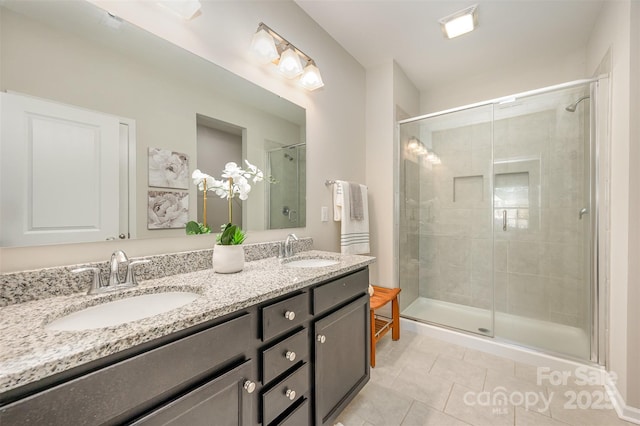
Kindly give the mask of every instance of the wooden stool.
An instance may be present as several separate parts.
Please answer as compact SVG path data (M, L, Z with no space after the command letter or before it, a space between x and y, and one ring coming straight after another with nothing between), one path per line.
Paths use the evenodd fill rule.
M399 340L400 336L399 310L398 299L398 295L402 289L396 288L388 288L373 286L374 292L370 299L371 342L371 354L370 363L371 367L375 367L375 346L378 340L384 336L391 328L393 341ZM375 315L374 311L389 303L387 302L392 302L392 317L391 321L382 317Z

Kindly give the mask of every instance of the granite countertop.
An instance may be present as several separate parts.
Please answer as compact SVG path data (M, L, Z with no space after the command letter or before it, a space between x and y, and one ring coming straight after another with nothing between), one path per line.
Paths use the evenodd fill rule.
M373 257L316 251L306 251L293 258L319 257L339 260L338 264L322 267L302 268L290 267L273 257L245 263L244 271L234 274L217 274L210 269L144 281L136 288L100 295L73 294L6 306L0 309L0 393L31 383L49 376L210 320L363 267L376 261ZM196 300L184 306L162 314L116 326L80 331L58 331L46 330L44 326L55 319L86 307L130 296L167 291L188 291L201 294Z

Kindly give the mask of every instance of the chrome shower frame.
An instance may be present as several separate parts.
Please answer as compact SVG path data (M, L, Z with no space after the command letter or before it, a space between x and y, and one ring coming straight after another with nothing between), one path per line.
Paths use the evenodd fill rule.
M607 353L608 343L608 274L606 259L608 252L608 246L601 235L600 218L603 208L608 209L608 206L601 205L600 201L608 199L608 195L602 198L601 190L609 191L602 183L608 179L602 179L609 174L608 157L608 129L598 129L596 125L599 116L598 108L607 107L605 104L599 105L599 89L609 90L607 84L602 85L601 81L608 82L608 74L589 79L583 79L466 105L402 120L396 122L394 146L394 266L393 275L397 285L400 285L399 255L400 229L400 184L401 154L400 125L479 107L515 101L521 98L584 85L590 85L590 119L589 138L591 175L589 180L590 216L591 239L589 248L591 260L589 275L591 292L590 298L591 320L590 347L590 360L578 360L606 366L609 358ZM573 358L541 349L535 348L538 352L566 358ZM469 333L459 329L460 333ZM604 160L600 157L604 152ZM609 123L606 117L604 123Z

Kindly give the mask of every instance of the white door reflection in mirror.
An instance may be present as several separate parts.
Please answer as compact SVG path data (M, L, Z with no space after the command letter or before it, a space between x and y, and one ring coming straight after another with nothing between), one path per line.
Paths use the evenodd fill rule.
M101 240L117 238L119 233L119 177L120 121L118 117L23 95L2 93L2 120L1 171L0 182L2 206L0 216L0 237L2 246L15 246Z

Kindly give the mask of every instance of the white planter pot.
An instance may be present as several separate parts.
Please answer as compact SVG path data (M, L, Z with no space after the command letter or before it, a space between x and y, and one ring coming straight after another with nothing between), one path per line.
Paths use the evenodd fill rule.
M214 247L212 261L214 271L218 273L235 273L243 270L245 257L244 253L244 249L242 245L222 245L216 244Z

